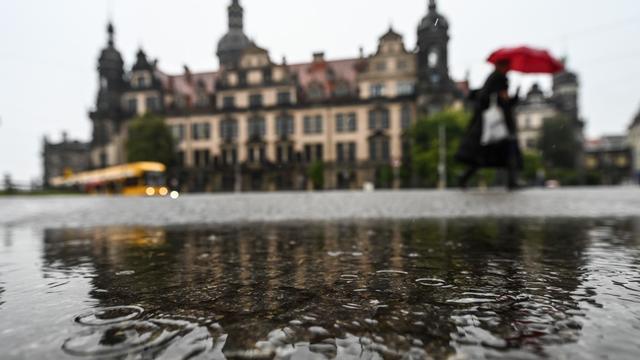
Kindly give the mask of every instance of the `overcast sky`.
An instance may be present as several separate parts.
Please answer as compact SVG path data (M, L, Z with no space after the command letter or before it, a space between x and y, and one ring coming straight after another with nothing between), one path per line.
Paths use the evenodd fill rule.
M43 135L58 140L62 131L67 130L72 138L89 140L90 124L87 113L94 103L97 84L96 62L100 50L106 43L106 23L111 13L116 29L116 46L122 52L127 66L131 66L137 49L142 46L150 57L159 59L159 67L166 72L180 73L185 63L194 71L217 69L214 49L219 38L226 30L226 7L231 0L56 0L2 0L0 4L0 174L8 172L23 183L41 175L41 145ZM587 122L587 136L625 132L640 103L640 0L439 0L438 7L451 23L450 65L453 78L462 80L469 71L473 86L479 86L490 69L483 61L491 51L500 46L526 44L548 48L558 56L568 55L570 68L579 73L581 80L581 113ZM361 45L367 54L375 50L378 38L391 25L404 35L407 48L415 48L417 24L427 10L427 0L241 0L245 10L245 32L261 46L269 49L272 59L279 61L285 55L290 63L310 60L312 52L324 51L329 59L357 56ZM534 81L540 81L548 90L550 83L547 77L516 77L512 85L521 84L525 89Z

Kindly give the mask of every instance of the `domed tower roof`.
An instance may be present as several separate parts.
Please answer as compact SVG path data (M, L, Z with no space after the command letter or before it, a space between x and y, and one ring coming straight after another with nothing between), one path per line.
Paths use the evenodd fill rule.
M228 67L234 67L239 61L243 51L250 46L251 42L249 38L243 33L243 9L238 0L232 0L232 2L228 8L228 32L219 40L216 53L219 58L221 66Z
M145 53L142 49L139 49L136 62L132 68L133 71L142 71L146 70L148 71L152 71L154 70L152 64L150 63L149 62Z
M447 31L449 28L449 24L446 18L442 14L438 13L437 9L437 5L435 0L429 0L429 10L427 14L421 21L419 27L419 31L427 29L430 29L434 31L440 30L441 31Z
M110 22L107 27L108 39L107 47L102 50L98 62L98 70L101 77L108 80L113 81L122 80L124 75L124 62L120 53L114 46L114 27Z

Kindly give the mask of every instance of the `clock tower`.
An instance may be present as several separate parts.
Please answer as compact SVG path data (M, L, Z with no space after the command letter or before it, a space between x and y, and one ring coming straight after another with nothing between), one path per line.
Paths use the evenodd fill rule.
M418 28L417 55L417 61L418 83L417 90L419 110L425 113L433 113L441 110L453 101L454 85L449 76L448 57L449 24L446 18L438 12L436 0L429 0L427 15L422 19Z

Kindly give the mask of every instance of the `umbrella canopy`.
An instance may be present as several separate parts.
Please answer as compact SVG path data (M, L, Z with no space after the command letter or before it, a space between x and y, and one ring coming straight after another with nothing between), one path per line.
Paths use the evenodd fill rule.
M552 74L564 70L563 63L556 59L545 50L523 46L521 47L499 49L490 55L488 62L495 64L508 60L510 70L526 73L539 73Z

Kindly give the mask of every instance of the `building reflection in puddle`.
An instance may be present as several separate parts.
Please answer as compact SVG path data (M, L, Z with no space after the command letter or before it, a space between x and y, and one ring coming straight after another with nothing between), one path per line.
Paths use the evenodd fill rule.
M67 340L63 347L69 354L96 355L143 351L161 357L178 354L204 354L208 357L242 357L311 358L310 352L326 358L387 358L428 355L438 358L458 353L505 357L527 354L547 357L561 345L575 344L582 335L587 311L600 306L594 289L588 288L588 279L600 270L589 265L600 253L593 245L612 240L621 241L617 248L627 257L638 251L637 221L621 220L609 224L593 220L444 220L405 222L266 224L186 228L108 228L45 231L45 271L75 271L90 262L92 270L90 297L99 303L92 317L116 320L103 328L77 326L78 335ZM129 310L122 305L143 308L141 313L120 323L117 319ZM637 260L622 276L622 280L634 280L631 270L638 268ZM603 240L593 233L604 229L617 230Z

